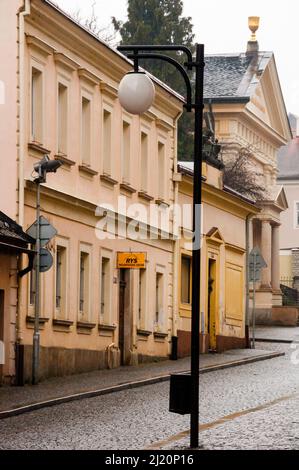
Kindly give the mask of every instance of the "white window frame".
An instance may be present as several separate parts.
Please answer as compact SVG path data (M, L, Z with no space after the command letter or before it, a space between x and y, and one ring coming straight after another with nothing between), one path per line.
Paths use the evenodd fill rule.
M159 175L157 179L157 191L158 199L160 199L164 201L166 201L168 197L167 184L167 179L168 177L166 164L167 160L167 141L164 137L160 136L158 136L157 145L157 167L159 171ZM159 149L160 145L163 146L164 152L164 159L162 169L162 173L161 175L160 168L160 151ZM160 183L160 178L163 177L162 184L162 188L161 190Z
M94 99L94 95L90 91L83 87L81 87L80 102L80 158L81 164L88 167L92 167L93 147L93 115ZM89 134L88 138L89 140L89 151L87 155L85 154L83 146L83 105L83 100L89 101Z
M44 141L45 115L45 69L44 64L40 62L35 59L31 58L30 65L30 141L35 142L42 145ZM41 91L40 116L37 118L40 119L40 123L38 133L35 129L34 119L36 119L36 116L34 116L33 85L33 71L36 70L40 74L41 80Z
M299 201L294 201L294 229L299 229L298 217L299 215Z
M150 129L142 124L140 132L140 187L141 191L147 194L149 194L149 186L150 182L149 173L150 164L149 160L150 156ZM143 147L142 136L145 135L147 140L147 153L146 172L145 183L145 187L143 187L143 178L144 178L142 173L143 167Z
M78 317L79 321L85 321L89 322L91 319L91 296L92 292L91 287L92 260L92 246L88 244L84 243L80 243L79 247L78 270ZM80 305L81 297L80 299L81 291L81 254L83 253L87 255L88 262L87 282L84 286L84 308L81 312Z
M69 320L69 312L70 298L69 300L70 292L70 281L69 268L70 264L69 257L70 259L69 239L65 238L56 237L55 263L54 266L54 290L54 319L62 319ZM65 265L64 267L65 271L63 275L63 279L61 281L61 289L64 290L63 299L63 305L58 308L56 303L57 295L56 288L57 290L57 253L58 247L65 249Z
M166 282L166 267L158 264L157 263L155 271L155 301L154 324L154 330L159 330L163 331L165 327L167 318L166 293L167 293ZM161 295L162 299L162 304L159 309L158 314L158 319L156 318L157 312L157 275L161 275L163 283L162 286L162 291Z
M120 164L121 174L121 182L126 184L130 184L131 180L131 170L132 140L133 136L132 129L132 120L126 116L122 116L121 133L121 160ZM126 141L124 131L125 125L128 130L128 142ZM128 144L128 149L125 148Z
M102 112L102 143L101 141L102 164L101 172L103 175L112 176L112 147L113 113L113 107L107 103L103 101ZM104 116L107 112L110 116L110 130L109 135L107 140L105 134L105 123ZM108 155L106 155L106 143L108 139Z
M70 125L70 80L66 79L62 74L58 73L57 78L57 128L56 126L57 132L57 155L63 155L67 156L69 153L69 147ZM59 86L61 85L66 88L66 109L65 140L65 149L60 149L59 135L60 135L59 111Z
M100 254L100 275L99 279L100 285L99 294L100 292L99 299L99 320L100 324L112 325L112 302L113 280L113 252L109 250L102 248ZM109 260L109 268L108 275L106 279L105 290L105 310L103 315L101 311L102 301L102 273L103 259Z

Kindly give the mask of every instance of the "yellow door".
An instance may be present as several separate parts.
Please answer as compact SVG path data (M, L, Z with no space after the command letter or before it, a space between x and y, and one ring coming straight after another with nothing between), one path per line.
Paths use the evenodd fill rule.
M216 350L216 260L210 259L209 258L208 275L208 322L209 344L209 350Z

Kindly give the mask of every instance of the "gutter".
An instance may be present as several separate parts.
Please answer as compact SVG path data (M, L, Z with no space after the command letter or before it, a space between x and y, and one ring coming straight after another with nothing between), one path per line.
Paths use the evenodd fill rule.
M250 97L248 96L238 96L218 97L206 97L205 95L204 99L204 103L206 104L210 102L213 103L239 103L244 104L249 102L250 101Z
M173 259L173 303L172 326L172 343L171 341L172 349L170 355L171 359L176 360L178 359L177 352L177 325L179 316L178 301L178 283L179 267L180 245L180 237L176 237L175 229L177 222L175 218L176 211L174 211L174 215L172 231L174 234ZM174 134L174 149L173 147L174 159L173 174L177 173L178 169L177 150L178 152L178 122L183 112L180 112L175 119ZM174 184L174 207L178 207L179 201L179 181L176 179L173 184ZM177 227L179 231L181 227Z
M23 6L19 11L19 62L18 66L19 70L19 143L20 141L18 160L19 160L18 171L18 223L22 228L24 224L24 190L25 192L24 175L25 147L25 80L24 76L25 70L25 17L30 14L31 0L24 0ZM27 273L31 265L32 261L31 255L29 253L29 264L27 268L22 269L22 256L19 257L18 266L18 270L19 274L18 279L18 284L16 326L16 346L22 342L21 315L21 306L22 292L24 289L24 283L22 283L22 276ZM18 358L16 353L16 370L17 368Z
M250 292L249 269L249 265L250 243L250 224L252 220L253 216L251 215L247 215L246 220L246 292L245 315L245 332L246 348L251 348L249 331L250 325L249 307L250 299Z

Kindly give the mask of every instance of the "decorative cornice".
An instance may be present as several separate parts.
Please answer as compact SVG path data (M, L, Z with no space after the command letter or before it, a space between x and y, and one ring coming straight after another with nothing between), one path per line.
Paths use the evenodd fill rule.
M147 121L152 122L158 120L158 119L157 115L152 112L153 111L148 110L148 111L142 114L141 118L147 120Z
M101 83L101 79L95 75L91 72L84 68L79 68L78 71L78 75L80 79L84 80L93 86L99 85Z
M55 156L54 154L54 159L57 160L61 161L64 165L70 167L75 165L77 163L74 161L69 159L66 155L62 154L56 154Z
M101 82L100 87L101 93L108 96L114 100L118 97L118 89L114 88L114 87L107 83Z
M109 175L105 174L101 174L103 175L100 175L100 180L104 182L110 184L108 185L115 186L118 182L118 181L114 179Z
M41 156L48 155L51 153L51 150L44 148L41 144L34 142L29 142L28 145L28 149L31 155L35 157L40 158Z
M100 330L105 331L115 331L116 329L116 325L99 324L98 327L99 332Z
M56 64L66 69L71 72L72 72L79 69L80 67L80 65L64 54L56 51L54 53L54 59Z
M136 189L135 189L127 183L121 183L120 185L120 189L121 189L131 194L136 193Z
M138 194L138 196L142 199L147 200L145 201L150 201L154 200L154 197L150 196L147 192L143 191L139 191Z
M152 334L152 331L145 330L141 329L137 329L137 335L144 336L148 337L149 336Z
M168 333L158 332L157 331L153 333L154 337L155 338L160 339L164 339L168 337Z
M53 326L61 326L67 328L68 328L73 325L74 322L70 320L58 319L53 319L52 322Z
M35 49L39 52L46 57L52 54L55 50L54 48L35 36L30 35L26 35L26 39L27 43L28 46Z
M86 322L88 321L78 321L76 325L77 327L77 328L90 330L96 327L96 323Z
M169 132L173 130L173 126L165 121L162 120L158 118L154 121L156 122L156 127L166 132Z
M79 165L79 171L87 174L90 176L94 176L98 174L99 173L95 170L94 170L87 166L83 165Z

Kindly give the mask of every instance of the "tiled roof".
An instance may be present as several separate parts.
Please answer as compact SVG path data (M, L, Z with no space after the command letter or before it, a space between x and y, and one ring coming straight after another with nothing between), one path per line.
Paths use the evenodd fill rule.
M260 76L263 72L272 55L272 52L259 52L254 55L246 55L245 53L231 54L207 55L205 58L205 65L204 94L205 99L224 99L224 100L249 98L259 80Z
M23 231L20 225L19 225L7 216L7 215L0 211L0 241L7 240L13 240L17 243L27 244L36 242L32 238Z

